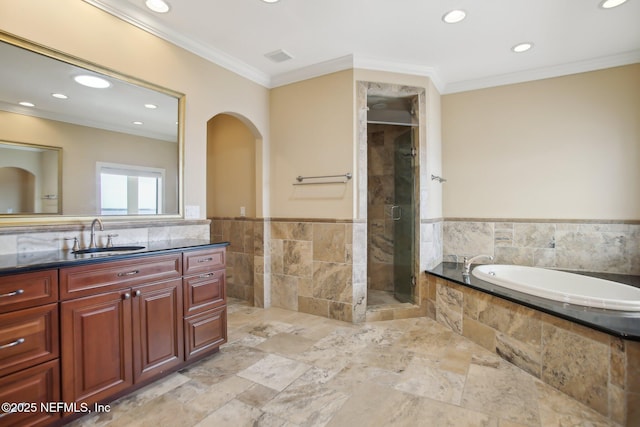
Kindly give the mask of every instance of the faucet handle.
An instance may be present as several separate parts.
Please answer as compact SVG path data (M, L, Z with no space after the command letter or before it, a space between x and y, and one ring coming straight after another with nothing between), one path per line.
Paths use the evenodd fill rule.
M78 251L79 249L79 245L78 238L76 237L70 237L68 238L64 238L64 240L73 240L73 244L72 251Z
M118 237L118 234L109 234L107 235L108 239L106 246L108 248L114 247L113 246L112 238L114 237Z

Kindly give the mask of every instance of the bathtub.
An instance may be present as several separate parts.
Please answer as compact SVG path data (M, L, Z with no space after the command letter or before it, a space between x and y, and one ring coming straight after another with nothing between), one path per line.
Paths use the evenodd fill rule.
M513 265L496 265L488 264L476 266L472 272L473 276L484 281L521 292L552 300L583 306L622 311L629 311L640 312L640 288L635 287L603 279L566 272L541 268Z

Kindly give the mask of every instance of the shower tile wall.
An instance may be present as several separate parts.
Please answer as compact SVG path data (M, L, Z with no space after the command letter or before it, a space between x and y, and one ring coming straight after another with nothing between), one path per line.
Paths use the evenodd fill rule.
M444 261L455 261L455 257L482 254L490 254L495 256L494 263L513 264L601 272L640 275L640 224L633 224L606 222L600 223L575 221L567 222L537 221L533 222L477 220L446 220L444 224Z
M368 138L367 158L368 162L368 250L367 254L368 264L368 270L367 289L394 292L394 223L391 210L395 200L394 187L394 141L400 135L407 132L407 128L389 125L369 124L367 128Z

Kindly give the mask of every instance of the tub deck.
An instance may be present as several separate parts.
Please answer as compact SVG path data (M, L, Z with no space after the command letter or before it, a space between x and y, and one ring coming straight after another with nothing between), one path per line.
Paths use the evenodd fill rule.
M426 272L427 273L461 285L469 287L552 315L622 338L635 341L640 341L640 312L634 312L618 311L595 308L555 301L521 292L481 280L474 276L463 277L462 270L462 264L445 262ZM640 276L605 273L571 272L618 282L640 288Z

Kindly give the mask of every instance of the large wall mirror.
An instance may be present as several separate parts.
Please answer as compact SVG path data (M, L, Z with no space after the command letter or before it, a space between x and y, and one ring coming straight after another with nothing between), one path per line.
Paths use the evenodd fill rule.
M80 217L180 217L182 213L183 152L182 121L184 106L184 95L95 65L0 32L0 162L0 224L47 220L62 221Z

